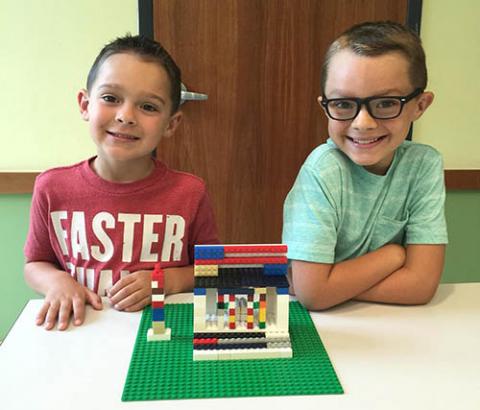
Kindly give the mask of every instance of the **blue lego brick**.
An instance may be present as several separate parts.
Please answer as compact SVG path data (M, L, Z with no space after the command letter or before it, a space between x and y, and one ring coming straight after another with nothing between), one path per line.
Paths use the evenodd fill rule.
M165 316L163 307L158 309L152 309L152 320L156 322L163 321L165 320Z
M280 287L275 290L278 292L275 292L279 295L283 295L288 294L288 288L284 287Z
M265 264L264 267L264 275L271 276L277 276L286 275L288 266L287 264Z
M224 259L224 246L220 245L203 245L199 246L195 245L194 249L194 253L195 259Z
M193 290L194 295L206 295L206 288L196 288L198 287L194 288L194 292Z

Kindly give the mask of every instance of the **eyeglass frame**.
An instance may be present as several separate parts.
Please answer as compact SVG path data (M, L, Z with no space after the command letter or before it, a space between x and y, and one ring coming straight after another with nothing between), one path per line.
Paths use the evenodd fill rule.
M320 102L325 111L329 118L338 121L350 121L356 118L361 110L362 106L365 106L370 116L375 119L382 120L387 120L396 118L401 115L404 105L425 91L421 88L416 88L413 92L405 96L375 96L364 98L337 98L327 99L325 95L326 94L322 94L322 98ZM376 117L371 111L370 104L369 106L370 101L377 99L381 99L383 98L394 99L400 101L400 109L397 115L389 117ZM333 101L354 101L357 105L357 111L351 118L341 119L334 118L330 113L328 106L329 103Z

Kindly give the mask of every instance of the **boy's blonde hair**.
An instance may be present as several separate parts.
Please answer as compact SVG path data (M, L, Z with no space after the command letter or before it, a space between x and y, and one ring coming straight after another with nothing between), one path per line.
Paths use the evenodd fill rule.
M414 89L419 88L425 90L427 83L427 73L425 55L422 45L421 40L416 33L404 26L398 23L389 21L383 21L379 22L367 22L355 25L339 36L331 45L327 51L322 68L321 79L322 92L325 92L329 64L333 56L338 52L345 49L350 50L356 54L362 56L378 56L393 52L399 52L403 54L409 63L409 73L410 81Z

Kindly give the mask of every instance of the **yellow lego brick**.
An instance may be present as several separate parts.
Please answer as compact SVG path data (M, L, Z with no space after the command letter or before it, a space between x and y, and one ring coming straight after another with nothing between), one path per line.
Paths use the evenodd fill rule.
M160 334L165 332L165 322L152 322L153 333L156 334Z
M194 268L194 276L203 277L214 277L218 276L218 265L195 265Z

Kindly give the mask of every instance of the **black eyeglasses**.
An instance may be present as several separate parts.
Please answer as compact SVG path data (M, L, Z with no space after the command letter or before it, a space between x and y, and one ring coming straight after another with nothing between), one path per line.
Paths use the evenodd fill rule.
M410 94L406 96L393 96L358 98L339 98L327 99L324 94L320 103L324 108L328 116L335 120L343 121L352 120L357 116L361 109L362 105L365 105L370 116L376 119L392 119L398 117L401 113L404 105L417 96L423 93L423 89L417 88Z

